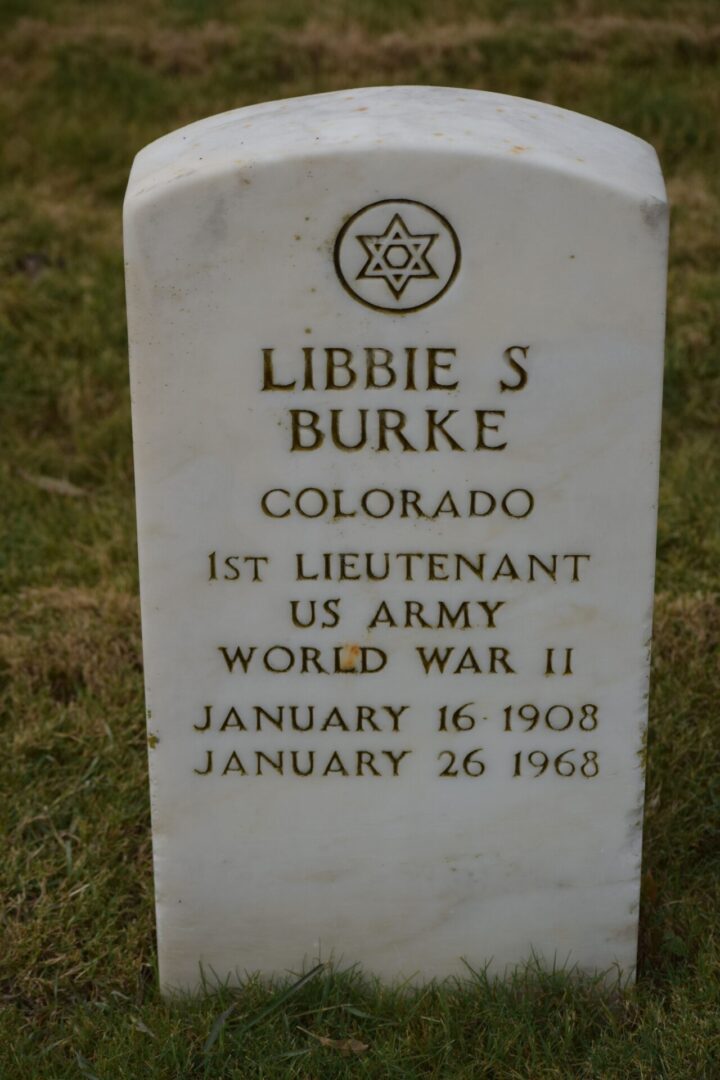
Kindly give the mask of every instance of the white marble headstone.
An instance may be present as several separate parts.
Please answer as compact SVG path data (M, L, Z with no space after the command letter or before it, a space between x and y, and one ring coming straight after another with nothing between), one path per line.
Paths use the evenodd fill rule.
M441 976L488 964L499 974L532 955L594 971L616 964L631 976L636 950L649 640L651 632L667 230L663 181L651 146L603 123L540 103L458 89L404 87L355 90L253 106L195 123L146 147L135 160L126 199L126 247L142 605L160 966L164 988L197 987L201 977L294 971L318 958L358 963L385 977Z

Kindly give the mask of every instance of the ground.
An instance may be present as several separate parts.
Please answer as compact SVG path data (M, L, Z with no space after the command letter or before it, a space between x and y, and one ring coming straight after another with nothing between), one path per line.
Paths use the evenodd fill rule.
M720 391L720 12L716 0L353 0L104 0L0 0L0 112L3 166L0 172L1 587L0 606L0 732L2 947L0 954L0 1078L14 1080L294 1077L693 1078L720 1077L720 728L718 722ZM191 120L256 101L356 85L426 83L473 87L537 98L601 118L651 141L661 157L673 206L655 637L651 699L639 982L635 989L605 989L562 972L541 974L531 966L510 985L496 986L470 970L465 983L414 990L378 986L357 970L316 972L309 979L170 1005L158 998L155 962L120 219L123 191L133 154L145 143Z

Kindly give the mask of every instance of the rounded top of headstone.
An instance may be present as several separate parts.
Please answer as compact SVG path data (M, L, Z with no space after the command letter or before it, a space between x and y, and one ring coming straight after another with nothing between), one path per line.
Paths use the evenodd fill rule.
M550 169L626 193L631 197L665 201L665 190L655 150L648 143L610 124L548 104L489 92L446 87L400 86L361 88L263 103L226 112L188 125L153 142L137 153L128 187L128 198L154 197L163 189L236 168L254 169L293 157L319 158L330 153L393 153L423 150L448 155L501 158L531 168Z

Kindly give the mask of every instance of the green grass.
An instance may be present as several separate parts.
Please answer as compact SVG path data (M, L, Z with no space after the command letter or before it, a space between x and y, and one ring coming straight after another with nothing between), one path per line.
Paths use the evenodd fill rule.
M273 1077L701 1078L720 1078L720 733L718 724L720 393L720 14L716 0L446 0L353 0L157 0L93 3L64 0L0 0L0 124L3 132L0 198L0 530L0 730L2 944L0 948L0 1079L17 1080ZM416 989L379 986L358 971L324 970L301 986L264 987L251 980L242 990L169 1005L158 998L155 962L119 207L133 153L152 138L194 119L256 100L390 81L462 85L538 97L630 129L655 144L666 171L673 208L655 647L651 708L639 984L630 991L529 968L508 985L489 984L479 973L458 984Z

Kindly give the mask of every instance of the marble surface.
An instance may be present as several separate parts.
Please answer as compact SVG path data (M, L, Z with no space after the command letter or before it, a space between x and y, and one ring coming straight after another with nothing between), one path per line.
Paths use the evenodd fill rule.
M160 969L165 990L198 987L201 970L222 978L296 970L318 958L362 965L386 978L444 976L487 964L500 975L531 955L596 971L616 964L631 978L636 950L643 787L641 749L646 716L654 560L667 230L663 182L652 147L603 123L540 103L457 89L400 87L362 89L252 106L195 123L144 148L135 160L126 197L125 233L142 610Z

